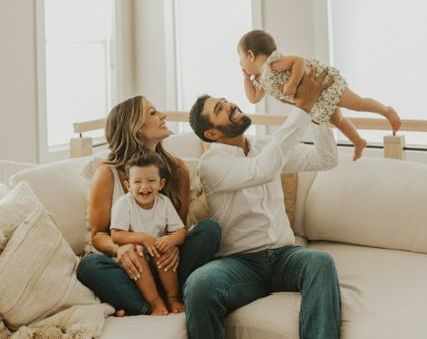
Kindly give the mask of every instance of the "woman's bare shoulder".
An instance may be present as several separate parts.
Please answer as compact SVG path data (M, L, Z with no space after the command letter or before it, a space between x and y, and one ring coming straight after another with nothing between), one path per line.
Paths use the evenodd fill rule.
M96 171L94 175L92 183L92 187L97 187L106 185L110 185L114 182L114 177L111 169L109 165L107 164L101 164Z

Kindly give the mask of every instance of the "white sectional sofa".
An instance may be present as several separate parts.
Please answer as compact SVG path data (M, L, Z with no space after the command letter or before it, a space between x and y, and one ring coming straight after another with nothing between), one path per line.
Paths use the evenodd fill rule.
M427 165L406 161L362 158L358 163L342 157L338 166L331 171L315 173L299 173L294 228L300 242L306 246L328 252L334 257L338 270L342 294L342 337L346 339L423 339L427 337ZM85 217L87 183L80 173L91 158L78 158L44 165L22 171L11 178L12 184L24 179L28 182L47 209L51 211L64 236L76 253L83 251L86 234ZM298 338L298 316L301 296L297 293L278 293L254 302L231 313L226 320L227 338ZM166 317L139 316L107 319L103 338L186 338L185 315L171 315ZM170 137L165 143L167 148L181 157L199 157L204 149L193 133Z

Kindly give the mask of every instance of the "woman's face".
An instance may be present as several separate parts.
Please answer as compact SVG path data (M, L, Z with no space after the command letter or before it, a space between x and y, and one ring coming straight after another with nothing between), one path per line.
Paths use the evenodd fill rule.
M171 132L169 130L166 126L166 114L162 112L157 111L156 109L147 99L143 98L143 103L142 107L144 116L144 123L141 129L141 133L144 139L144 142L155 144L160 141L169 136Z

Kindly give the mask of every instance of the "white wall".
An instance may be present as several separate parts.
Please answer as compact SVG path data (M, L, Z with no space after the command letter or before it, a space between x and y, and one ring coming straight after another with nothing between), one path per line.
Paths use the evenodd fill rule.
M327 39L328 33L327 0L263 0L262 5L263 18L262 16L263 28L272 35L275 39L279 49L286 54L292 54L310 57L314 57L326 63L329 63L328 41ZM290 106L283 104L272 98L266 98L266 113L278 114L289 112Z
M34 1L22 0L0 0L0 105L0 160L9 160L31 162L36 162L38 153L37 120L36 62L35 23L35 6Z

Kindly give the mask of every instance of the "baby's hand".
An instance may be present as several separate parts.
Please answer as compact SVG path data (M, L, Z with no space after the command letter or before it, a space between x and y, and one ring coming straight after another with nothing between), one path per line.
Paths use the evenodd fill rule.
M163 253L164 253L171 249L175 244L173 241L172 237L169 235L165 235L156 240L155 245L160 252Z
M297 86L292 86L288 84L286 84L283 88L283 92L285 97L289 98L293 98L296 93Z
M243 69L242 68L242 72L245 79L250 79L251 77L251 75Z

